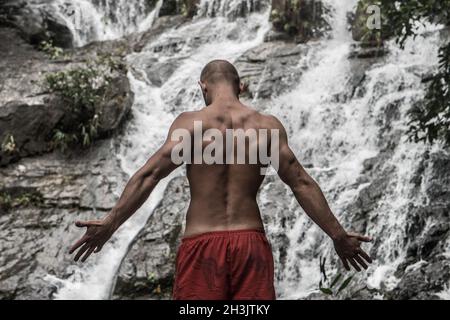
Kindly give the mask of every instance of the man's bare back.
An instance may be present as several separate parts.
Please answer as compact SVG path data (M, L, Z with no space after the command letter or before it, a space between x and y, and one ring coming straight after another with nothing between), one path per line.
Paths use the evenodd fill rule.
M86 234L71 247L70 254L78 249L75 259L85 261L91 253L99 251L112 235L146 200L159 181L168 175L181 164L185 163L190 187L191 200L186 217L185 238L212 232L230 232L242 230L264 230L257 202L257 193L264 179L261 169L267 167L267 163L262 160L260 150L270 150L271 156L276 153L276 171L280 178L290 189L298 202L313 221L333 240L335 249L348 271L351 264L358 272L372 260L360 247L361 242L372 241L369 237L346 232L333 214L319 186L304 169L289 146L286 130L276 117L262 114L240 102L239 95L244 88L234 67L228 61L216 60L209 63L202 72L200 84L206 105L202 110L182 113L175 119L162 146L129 181L116 205L104 219L75 223L79 227L87 227ZM224 138L224 145L211 153L218 161L212 162L206 159L196 160L198 146L202 155L216 139L202 137L199 141L195 134L200 122L202 135L213 130ZM235 137L226 136L229 130L245 132L249 130L262 131L277 131L276 142L272 135L257 135L255 140L245 139L244 148L239 149L233 142ZM174 154L180 145L180 140L175 138L180 129L188 133L191 149L182 151L183 159L195 161L174 161ZM258 256L247 256L242 263L259 260ZM252 156L252 151L258 150L256 160ZM260 238L263 248L266 239Z
M222 230L255 229L264 229L256 199L258 190L265 177L261 173L262 163L252 164L236 164L237 146L234 144L234 164L187 164L187 173L191 194L191 200L187 214L185 236L211 231ZM269 118L237 101L230 103L214 103L199 111L186 115L186 122L201 121L204 130L215 128L221 131L226 140L226 129L241 129L245 131L249 129L271 129L272 124ZM245 152L248 160L249 147L247 142ZM222 153L226 154L226 142ZM203 142L205 146L211 142ZM188 124L189 128L193 124Z

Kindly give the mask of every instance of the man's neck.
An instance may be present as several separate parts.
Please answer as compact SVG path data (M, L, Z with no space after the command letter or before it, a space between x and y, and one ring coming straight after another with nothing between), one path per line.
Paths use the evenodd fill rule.
M239 98L231 87L227 86L222 86L215 88L211 93L212 97L211 98L211 105L220 105L218 106L230 105L234 104L239 103Z

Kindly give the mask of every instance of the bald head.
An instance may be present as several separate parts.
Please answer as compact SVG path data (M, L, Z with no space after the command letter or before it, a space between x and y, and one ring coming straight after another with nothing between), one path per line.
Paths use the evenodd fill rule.
M239 93L240 79L237 71L235 67L229 62L225 60L213 60L206 65L202 70L200 80L205 83L212 85L215 85L219 83L227 83L231 85L237 94Z

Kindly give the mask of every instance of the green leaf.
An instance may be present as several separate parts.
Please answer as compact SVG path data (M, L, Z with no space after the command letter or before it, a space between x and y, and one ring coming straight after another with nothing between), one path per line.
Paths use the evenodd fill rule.
M338 290L337 293L339 293L347 287L354 276L353 274L352 276L350 276L346 279L345 280L341 285Z
M337 274L330 285L330 288L333 288L334 284L335 286L336 284L340 279L342 276L342 274L340 273L338 274Z
M333 293L331 289L327 288L319 288L321 292L328 295L332 295Z

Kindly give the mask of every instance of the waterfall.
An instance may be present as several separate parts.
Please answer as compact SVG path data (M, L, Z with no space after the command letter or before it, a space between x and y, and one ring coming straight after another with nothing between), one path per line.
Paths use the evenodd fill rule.
M330 6L335 9L329 21L333 29L332 39L326 40L308 54L309 67L297 87L273 100L269 111L281 118L289 130L290 143L301 162L314 164L312 168L307 169L323 189L334 212L347 229L351 229L353 217L346 212L351 204L355 202L361 190L368 186L362 174L364 160L377 156L381 152L383 139L390 140L392 136L380 136L380 119L384 118L388 105L395 105L400 115L392 127L403 133L406 125L406 112L412 104L423 99L424 86L415 70L432 70L437 63L438 36L434 35L415 41L409 40L404 51L394 43L388 43L389 53L384 62L372 66L366 73L366 79L363 84L365 92L362 96L351 99L342 97L342 93L349 92L348 79L352 72L349 56L353 43L346 25L346 13L354 8L356 1L351 0ZM368 214L366 232L373 237L378 244L376 251L370 251L377 258L366 272L356 276L356 282L378 290L382 287L392 289L400 280L393 275L397 267L404 260L407 244L404 240L404 231L408 214L408 204L418 204L426 202L425 196L411 197L412 179L425 146L408 142L403 134L391 158L384 165L384 169L392 168L391 180L377 207ZM333 270L328 270L329 274L336 273L336 267L339 263L329 238L315 226L300 208L295 211L294 225L285 228L290 243L285 264L278 274L278 294L280 298L299 299L318 291L320 278L319 257L324 255L331 263ZM271 224L268 233L279 231L279 224ZM268 199L271 188L266 186L261 196ZM363 248L371 250L371 244L364 244ZM399 90L399 85L405 89Z
M145 0L136 0L131 2L126 0L52 0L49 5L51 11L58 15L64 21L71 31L74 37L74 44L77 46L82 46L90 42L95 41L113 40L135 32L145 31L150 28L161 7L163 0L157 0L153 1Z
M395 140L397 144L383 166L382 170L389 170L390 181L376 207L367 213L365 230L378 244L372 254L377 258L366 273L357 276L357 282L372 288L392 288L400 280L393 274L403 257L407 244L404 239L404 224L408 217L408 203L427 203L425 195L411 196L411 177L418 165L416 160L425 151L425 146L408 142L404 136L406 113L411 104L423 98L424 87L416 70L431 70L437 63L438 36L434 35L415 41L407 41L405 50L401 50L393 43L387 43L390 54L366 70L362 91L354 96L343 94L351 90L352 61L349 57L354 45L347 24L347 13L354 10L357 0L326 1L330 10L327 18L332 30L330 38L324 37L311 47L299 63L308 67L297 85L291 90L271 100L265 110L279 117L288 129L291 146L301 162L313 165L306 170L320 183L329 201L332 209L346 228L352 228L354 217L347 213L362 191L371 185L363 175L364 161L379 156L383 149L383 140ZM202 68L209 60L220 58L234 61L246 51L262 43L265 34L270 28L269 17L270 1L201 0L198 5L198 13L192 21L173 28L169 28L156 39L144 46L141 52L130 54L127 58L130 69L128 76L134 93L133 118L127 127L117 156L125 173L132 175L161 144L174 117L183 111L200 109L203 103L196 82ZM336 272L338 263L331 242L294 202L292 195L287 193L294 223L282 228L276 219L270 220L267 230L268 235L279 232L287 233L286 262L276 261L277 278L276 289L279 298L303 298L317 291L320 274L318 270L319 256L327 256L332 265L331 273ZM48 275L48 280L58 285L56 299L105 299L111 296L115 275L130 244L160 201L169 180L182 172L177 171L160 184L143 207L123 225L99 255L94 255L85 265L75 265L67 272L72 275L65 280ZM55 0L53 4L71 28L78 46L96 40L114 39L124 35L149 28L158 14L162 1L158 0L153 8L146 5L147 1L79 0L75 1ZM393 120L392 129L386 133L382 132L379 124L391 104L401 116ZM261 212L265 212L273 181L262 188L260 196ZM160 65L167 65L174 69L166 75L157 69ZM115 192L118 196L125 186L120 186ZM258 107L257 94L253 102ZM372 245L368 244L363 247L370 250ZM276 253L281 249L274 246Z
M198 7L197 17L202 17L206 16L211 17L219 16L233 18L240 15L243 16L251 12L258 11L262 8L267 6L267 1L257 0L234 0L224 1L218 0L214 1L206 0L200 0Z

